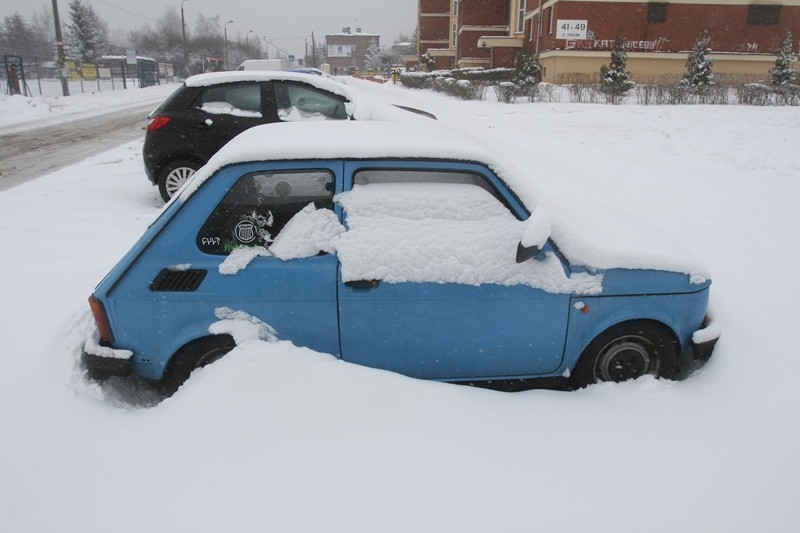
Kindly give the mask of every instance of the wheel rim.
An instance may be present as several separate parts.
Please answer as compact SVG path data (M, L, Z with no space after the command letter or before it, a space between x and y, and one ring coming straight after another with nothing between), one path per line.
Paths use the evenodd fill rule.
M194 175L195 170L189 167L178 167L170 172L166 177L165 182L165 190L171 198L181 187L186 181Z
M657 360L654 354L652 343L640 336L627 336L614 340L602 350L596 361L594 372L595 381L608 381L619 382L637 378L654 372Z

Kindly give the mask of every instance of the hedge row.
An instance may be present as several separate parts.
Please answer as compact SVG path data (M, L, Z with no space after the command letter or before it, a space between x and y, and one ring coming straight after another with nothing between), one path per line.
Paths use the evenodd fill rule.
M470 100L483 99L488 87L512 80L516 70L510 68L492 69L472 68L474 69L464 69L444 70L429 72L406 72L401 74L400 80L407 88L431 89L464 99Z
M760 83L720 84L706 87L700 90L675 83L638 84L626 94L615 96L604 93L600 84L588 79L560 85L545 83L519 85L513 82L514 69L457 69L445 71L402 73L400 79L405 86L411 88L427 88L466 100L483 100L489 87L492 87L499 102L512 103L519 98L526 98L530 102L559 102L565 92L570 102L619 104L629 100L642 105L698 104L726 104L800 106L800 85L776 86Z

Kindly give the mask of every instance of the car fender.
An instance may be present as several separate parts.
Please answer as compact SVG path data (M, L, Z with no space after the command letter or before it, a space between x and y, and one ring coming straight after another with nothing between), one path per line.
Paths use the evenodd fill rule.
M692 334L701 326L707 305L708 297L708 288L697 293L625 296L572 297L569 313L567 340L562 371L571 371L586 348L597 336L611 327L625 322L642 321L655 322L665 327L673 336L682 351L688 345Z

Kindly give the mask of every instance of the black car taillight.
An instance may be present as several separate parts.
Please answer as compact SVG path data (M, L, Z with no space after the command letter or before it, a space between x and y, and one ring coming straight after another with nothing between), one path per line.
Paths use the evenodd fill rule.
M96 298L92 295L89 299L90 307L100 335L100 341L102 345L110 345L113 341L113 336L104 307L101 301Z
M170 118L162 116L155 116L150 119L147 125L146 130L148 132L156 131L164 126L170 122Z

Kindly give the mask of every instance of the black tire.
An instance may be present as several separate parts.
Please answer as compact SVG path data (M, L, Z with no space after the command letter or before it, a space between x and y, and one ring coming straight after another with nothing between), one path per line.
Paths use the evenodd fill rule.
M595 338L584 351L575 367L571 377L572 388L580 388L592 384L606 381L619 382L637 378L647 374L671 378L678 374L678 345L672 334L659 323L640 321L619 324L610 328Z
M180 188L203 164L192 160L179 160L171 163L164 167L159 175L158 184L159 192L166 203Z
M218 335L197 339L188 343L175 353L169 362L160 383L160 390L167 395L173 395L177 390L189 377L193 371L219 360L236 346L233 338L229 335Z

